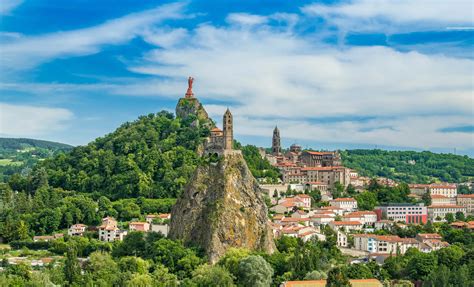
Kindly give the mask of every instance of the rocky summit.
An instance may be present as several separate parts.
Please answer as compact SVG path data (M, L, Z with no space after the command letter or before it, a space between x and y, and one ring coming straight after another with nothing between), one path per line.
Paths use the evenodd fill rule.
M180 239L187 243L199 246L204 249L211 263L215 263L230 247L239 247L271 253L275 250L272 232L268 223L267 209L256 181L252 175L240 151L231 150L226 152L214 162L209 162L198 167L182 195L173 208L169 237L176 239Z

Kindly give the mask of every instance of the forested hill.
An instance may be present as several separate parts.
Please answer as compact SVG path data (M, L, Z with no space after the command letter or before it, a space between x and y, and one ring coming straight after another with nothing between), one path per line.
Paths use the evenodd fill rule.
M71 150L73 147L69 145L55 142L24 138L0 138L0 182L7 180L12 174L28 170L38 162L46 158L51 157L60 152Z
M192 117L184 120L174 118L173 114L163 111L162 112L139 117L136 121L123 124L117 130L86 145L74 148L71 152L60 154L39 164L35 169L31 178L36 178L37 183L47 180L50 186L85 193L95 193L99 195L105 195L112 199L139 197L154 198L176 197L191 175L199 160L196 150L203 137L209 131L196 127L191 127Z
M474 179L474 159L464 156L449 154L438 154L426 151L421 152L409 151L362 150L361 149L341 151L344 166L357 170L362 175L371 177L378 176L408 183L428 183L437 181L450 182L462 182Z
M55 151L58 150L69 150L73 148L73 146L66 144L55 142L26 138L0 138L0 152L9 151L13 151L22 150L30 148L39 148L51 150Z

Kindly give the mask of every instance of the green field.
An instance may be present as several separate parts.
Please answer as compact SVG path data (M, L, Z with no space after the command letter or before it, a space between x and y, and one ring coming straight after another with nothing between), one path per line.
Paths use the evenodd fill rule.
M23 163L18 161L14 161L11 159L0 159L0 166L19 166L23 164Z

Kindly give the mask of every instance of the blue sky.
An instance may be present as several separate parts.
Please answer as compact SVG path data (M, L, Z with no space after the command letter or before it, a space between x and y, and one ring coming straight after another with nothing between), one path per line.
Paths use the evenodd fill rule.
M385 0L323 1L141 1L132 0L77 1L35 1L5 0L0 3L0 136L41 138L79 145L111 132L123 122L134 120L140 115L173 109L179 97L185 94L188 75L195 77L194 93L201 100L212 117L219 122L225 109L229 106L234 113L236 138L241 142L269 146L273 127L278 124L285 146L294 142L317 149L350 148L378 148L428 150L474 155L474 9L472 1Z

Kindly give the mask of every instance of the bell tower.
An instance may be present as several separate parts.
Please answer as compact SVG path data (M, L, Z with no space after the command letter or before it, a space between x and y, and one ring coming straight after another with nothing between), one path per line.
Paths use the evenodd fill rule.
M277 126L276 126L273 132L272 145L272 154L275 155L280 155L281 153L281 147L280 136L280 132Z
M223 117L223 126L224 146L224 150L232 150L233 142L233 118L231 113L229 109L227 109Z

